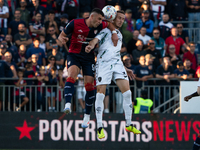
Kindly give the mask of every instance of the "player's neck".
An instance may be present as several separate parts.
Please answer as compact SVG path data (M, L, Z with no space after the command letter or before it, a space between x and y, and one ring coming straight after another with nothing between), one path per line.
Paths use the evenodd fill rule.
M92 27L91 20L92 19L88 18L86 19L85 20L86 24L88 27Z

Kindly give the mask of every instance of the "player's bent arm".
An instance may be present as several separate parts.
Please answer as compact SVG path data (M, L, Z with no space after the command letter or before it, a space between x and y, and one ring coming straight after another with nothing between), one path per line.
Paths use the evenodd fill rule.
M112 33L112 39L114 46L117 46L118 38L118 37L117 33ZM108 22L108 26L107 27L111 32L115 30L115 27L112 23Z
M62 44L66 43L69 39L65 33L63 32L65 31L62 31L59 36L58 39Z
M89 42L89 45L94 48L97 43L98 43L99 39L98 38L94 38L93 40Z

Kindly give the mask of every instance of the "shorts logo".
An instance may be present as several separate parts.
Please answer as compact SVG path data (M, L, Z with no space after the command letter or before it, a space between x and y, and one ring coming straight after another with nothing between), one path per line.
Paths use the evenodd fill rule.
M101 82L102 78L103 77L98 77L98 81Z
M69 61L68 64L69 66L71 63L71 61Z
M129 106L132 110L133 107L131 103Z
M96 109L97 113L101 113L101 107L97 107Z

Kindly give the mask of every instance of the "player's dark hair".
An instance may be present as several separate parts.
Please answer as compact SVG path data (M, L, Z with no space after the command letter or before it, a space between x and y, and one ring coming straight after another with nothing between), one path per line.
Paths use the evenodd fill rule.
M125 12L122 10L118 10L117 13L121 13L125 15Z
M104 14L101 9L97 8L94 8L91 13L95 12L96 13L102 15L104 18Z
M47 13L50 14L54 14L56 13L52 10L51 10Z
M190 60L186 58L184 61L184 62L188 61L192 62Z
M145 88L144 90L141 90L141 97L145 99L149 98L148 97L148 92Z

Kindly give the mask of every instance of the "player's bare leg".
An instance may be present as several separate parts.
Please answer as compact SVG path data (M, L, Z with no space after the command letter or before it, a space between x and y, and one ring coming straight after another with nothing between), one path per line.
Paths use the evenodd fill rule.
M129 81L124 79L117 79L116 82L117 85L121 91L123 96L123 108L125 113L126 127L126 131L131 132L133 132L135 134L141 134L141 132L134 127L133 126L131 123L132 115L132 94L130 90Z
M82 125L83 128L87 128L89 124L90 118L90 114L93 104L93 103L95 99L94 83L94 77L86 75L84 77L84 81L86 93L85 100L85 107L86 111L84 115L84 117Z
M101 139L105 137L103 129L102 119L103 115L104 105L103 100L104 102L106 87L108 85L98 85L97 87L97 91L95 104L95 108L97 123L97 135L99 139Z
M74 92L74 84L78 75L78 74L80 71L79 67L75 66L77 65L73 65L69 67L68 70L68 76L67 80L65 84L64 90L65 94L64 97L65 95L65 100L66 102L64 112L67 114L71 113L71 99Z

